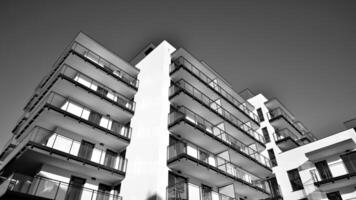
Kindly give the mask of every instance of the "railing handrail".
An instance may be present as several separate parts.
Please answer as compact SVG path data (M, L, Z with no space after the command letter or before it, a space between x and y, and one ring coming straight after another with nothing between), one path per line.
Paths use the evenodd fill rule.
M340 176L345 175L350 173L345 165L344 161L342 160L343 159L339 160L335 162L331 163L327 163L328 165L328 167L331 173L331 177L329 178L328 179L334 178L338 176L334 176L332 170L331 172L330 168L336 166L341 165L345 168L346 172L344 174L338 175ZM317 168L314 168L310 170L310 172L312 175L312 177L315 183L316 182L323 181L320 176L319 171L318 172ZM323 179L325 180L327 180L327 179Z
M223 93L219 92L223 97L225 93L227 96L226 98L230 101L231 101L230 103L238 107L238 109L241 105L244 109L240 109L244 112L249 116L252 115L252 118L258 122L260 122L260 120L258 116L249 108L245 105L243 104L246 102L241 102L234 97L222 87L221 87L219 83L214 84L221 90L225 92ZM197 76L202 75L208 80L207 84L209 84L215 80L213 79L212 79L207 75L199 69L196 67L189 61L182 56L180 56L174 60L174 64L176 64L177 60L183 60L183 62L187 62L192 68L199 72ZM238 103L237 106L234 102L234 99ZM194 74L194 70L189 70L192 71ZM215 79L218 80L218 78ZM232 100L232 101L230 100L231 98ZM248 103L247 100L246 103ZM187 67L189 66L184 66ZM173 71L172 69L171 71Z
M101 83L98 82L92 78L87 75L86 75L67 64L63 64L63 74L66 75L65 73L68 68L76 72L77 73L76 75L80 74L79 75L84 77L90 80L91 83L101 87L111 92L117 96L121 99L122 99L128 102L129 103L135 104L135 101L128 98L122 94L106 86ZM74 80L75 77L69 77Z
M131 128L111 118L107 115L97 112L97 111L90 108L86 106L81 103L79 103L71 98L67 97L64 96L58 93L52 91L52 92L48 94L47 101L45 102L56 107L60 108L61 107L52 104L53 99L54 101L55 96L58 96L62 98L67 102L71 102L82 107L84 109L86 109L90 111L90 112L92 111L98 113L103 117L105 116L106 117L114 122L118 123L121 127ZM62 109L65 111L70 113L69 111Z
M80 47L85 49L86 51L92 53L90 54L94 54L97 58L98 56L98 61L102 60L110 65L106 67L112 67L116 68L112 70L116 70L121 72L119 73L123 73L128 78L133 80L130 81L134 81L134 86L137 87L138 87L139 81L137 78L131 75L127 72L121 68L99 55L82 44L79 43L75 41L76 42L73 42L71 49L75 51L80 54L81 53L76 50L77 46L81 46Z
M39 180L38 185L40 184L41 180L54 182L58 184L58 188L61 185L68 186L68 188L70 187L74 187L79 188L77 185L61 181L50 178L45 177L36 175L36 176L31 177L31 176L24 175L19 173L14 173L7 177L0 177L2 179L6 180L10 180L8 187L9 190L10 188L11 181L18 181L18 180L13 178L15 174L16 175L20 175L20 177L26 177L31 179L31 185L35 183L35 184L37 183L33 181L35 180ZM92 188L83 187L79 187L84 191L91 191L92 193L103 194L104 194L113 198L121 200L123 198L119 195L107 193L103 191L91 189ZM28 190L27 192L29 192Z
M222 106L216 103L215 104L219 109L223 110L223 113L227 113L228 115L228 121L233 124L237 126L249 135L250 135L257 140L263 143L265 142L264 136L257 132L251 127L246 123L243 122L234 115L228 111ZM186 85L190 86L193 90L193 92L196 91L200 94L198 95L201 96L209 100L209 104L212 103L216 102L213 100L198 89L183 79L181 79L172 84L170 88L175 87L180 88L178 89L183 90L191 94L192 93L188 90L187 90L185 85ZM237 120L236 121L241 124L237 124L230 119L233 118L233 120ZM244 130L243 126L247 127L248 130ZM210 105L206 105L211 109L213 109ZM254 133L252 135L249 133L250 131ZM183 87L181 83L183 83L184 86ZM223 117L226 117L224 114ZM219 115L221 115L220 112ZM257 136L257 137L255 136L256 134Z
M252 154L247 154L249 157L254 158L250 155L256 154L263 158L265 160L266 164L262 162L260 162L257 158L256 160L263 165L268 166L266 167L271 167L271 162L268 158L257 151L248 146L236 138L220 128L216 126L215 126L210 122L194 112L184 106L179 106L181 107L176 110L172 110L169 114L176 112L181 114L185 116L189 116L186 112L186 110L192 114L194 118L195 117L198 118L207 124L212 128L215 128L219 130L219 135L217 135L211 134L215 136L213 137L218 137L224 134L228 136L228 138L230 138L241 145L241 147L249 149L249 150L253 152ZM180 119L175 119L175 121L176 121ZM245 152L245 151L240 150L240 151Z
M53 149L59 150L59 151L73 155L71 152L73 146L75 142L79 143L82 142L69 137L68 137L56 132L39 126L34 126L29 135L31 141L36 143L47 147ZM56 140L58 137L58 136L62 137L70 141L71 143L71 145L68 152L63 151L55 148L54 147L56 144ZM36 141L39 139L35 137L42 134L45 135L50 135L50 136L55 135L56 135L52 145L50 146L41 143L45 142L47 141ZM105 151L106 150L111 150L107 148L106 149L102 147L103 148L98 148L97 144L96 146L95 144L94 149L98 149L100 152L99 164L104 166L108 166L103 163L101 163L103 154ZM114 158L119 160L123 160L123 166L127 165L128 159L117 154ZM125 166L122 170L122 171L126 171ZM41 140L45 139L45 137L44 135L44 138L41 138ZM78 154L73 156L77 156L78 158ZM92 161L93 160L88 159L88 160ZM80 143L80 146L79 147L82 145ZM121 169L122 168L118 169L121 170Z
M134 110L135 108L136 102L133 100L131 100L122 94L96 81L92 78L87 75L86 75L69 65L69 64L64 63L62 64L61 64L59 68L61 69L56 72L57 73L52 74L51 78L49 80L55 79L56 78L61 74L68 76L66 73L67 71L67 69L73 70L76 74L82 76L91 81L91 83L95 83L95 85L100 86L100 87L105 89L108 91L112 92L116 97L121 99L127 103L131 104L132 109L130 110ZM39 98L34 105L33 103L30 107L30 104L29 104L25 107L28 108L30 112L37 104L39 103L37 102L41 100ZM46 87L43 87L51 82L49 82L47 81L45 85L42 86L42 89ZM75 77L68 77L71 79L75 81ZM76 81L77 83L87 87L79 82Z
M201 151L213 156L214 160L217 165L213 167L219 170L223 171L225 171L220 168L219 167L228 165L233 167L237 172L243 174L247 176L251 179L254 177L258 178L257 177L250 173L242 169L242 168L228 160L201 148L196 145L191 145L196 148L197 158L199 161L206 162L201 160L200 159L199 152ZM189 156L190 156L187 151L187 145L191 143L187 143L180 141L175 143L168 146L167 149L167 160L169 160L178 156L181 154L185 154ZM263 180L257 179L253 179L255 180L248 181L242 178L237 174L233 175L233 176L254 186L262 189L266 191L266 189L265 188L261 188L256 182L261 181L263 182ZM184 151L180 152L176 155L172 156L169 155L170 151L169 149L178 145L183 145ZM223 161L223 163L218 164L218 160L219 158L219 161Z
M189 190L189 186L188 188L189 182L185 181L180 181L180 182L170 185L169 184L166 188L166 190L168 190L172 188L174 188L178 186L182 185L187 188L186 189L188 192ZM229 198L229 200L237 200L236 198L225 195L221 193L214 191L210 191L216 193L219 197L220 200L222 198L220 197Z
M272 119L280 115L281 115L291 124L292 124L293 127L299 132L301 136L304 136L306 132L303 130L297 125L297 121L292 119L282 108L278 107L276 108L275 108L269 111L268 116L269 116L271 120Z

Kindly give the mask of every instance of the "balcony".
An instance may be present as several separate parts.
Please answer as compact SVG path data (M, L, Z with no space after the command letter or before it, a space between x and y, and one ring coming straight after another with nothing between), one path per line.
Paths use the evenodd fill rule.
M20 174L14 174L7 178L4 179L0 186L0 199L27 199L50 200L66 200L70 199L85 200L122 200L122 197L116 194L112 194L109 192L99 190L95 190L64 182L60 181L39 176L32 177ZM77 198L73 198L74 195Z
M138 89L139 81L134 77L127 73L123 70L117 66L116 66L99 55L89 49L80 43L74 42L71 49L71 52L85 60L100 68L102 70L114 77L118 80L123 82L125 83L136 90Z
M168 153L167 158L167 163L168 167L174 170L183 172L202 181L209 183L216 186L225 186L230 184L234 184L234 186L241 195L256 199L263 199L269 197L269 189L267 183L241 169L241 168L219 156L215 155L200 148L194 145L180 142L169 146L167 150Z
M270 121L271 125L278 129L281 129L288 128L294 135L303 136L306 132L300 128L299 127L296 123L295 120L290 117L283 109L279 108L275 108L268 113L269 123Z
M19 138L26 130L37 125L52 130L57 127L60 127L79 134L83 135L83 136L95 141L99 141L117 150L124 148L129 144L131 136L131 128L121 124L108 116L97 112L86 107L68 98L53 92L50 92L44 99L31 114L32 115L26 117L26 123L19 124L13 131ZM99 134L100 132L105 134Z
M193 197L190 198L191 193L189 193L189 188L187 183L185 182L181 182L167 187L166 192L166 199L169 200L187 200L191 199L198 200L215 199L222 200L238 200L238 199L231 197L227 196L223 194L212 191L207 195L209 196L204 198L201 195L199 199L197 199Z
M173 78L180 79L178 78L190 79L190 75L194 77L214 92L221 97L230 104L236 109L243 115L239 115L239 117L252 121L254 126L259 127L259 123L260 121L257 115L247 106L247 102L242 102L238 100L229 93L219 85L211 78L203 72L196 67L190 62L186 59L181 56L174 60L170 70L170 74ZM187 74L179 69L184 70L190 74ZM194 82L194 80L191 81Z
M356 170L349 171L342 160L331 164L328 164L329 170L331 173L331 175L322 177L316 168L310 171L315 186L319 187L320 190L326 192L337 190L344 187L351 186L356 184Z
M227 127L232 131L230 132L237 131L242 132L241 137L243 137L246 144L250 144L256 142L257 146L261 149L265 149L265 141L263 136L251 128L248 124L244 123L220 105L215 101L211 99L206 95L182 79L172 85L169 90L170 92L170 98L171 102L177 105L184 105L198 114L202 116L206 119L215 124L225 121L229 123L231 128Z
M304 145L299 142L299 138L295 135L289 129L285 128L281 130L276 129L275 133L273 133L274 139L278 147L283 151L287 151L291 149L295 148L301 145Z
M98 112L105 113L109 114L116 119L121 122L128 122L134 113L135 107L135 102L126 98L122 95L115 91L97 82L91 78L81 73L68 65L63 64L59 70L53 75L51 80L49 81L43 86L44 90L39 97L35 99L24 108L29 112L31 112L45 96L45 95L51 91L54 91L61 94L65 96L69 96L74 99L80 100L85 99L88 106L96 108Z
M72 139L64 134L63 130L59 129L53 131L40 127L34 127L30 132L30 133L17 142L14 152L8 156L7 162L6 169L10 169L12 171L16 171L24 173L29 173L37 167L46 164L58 167L70 171L74 171L90 177L94 176L100 180L105 180L112 183L116 183L124 178L127 165L127 159L121 157L115 152L100 145L91 144L89 145L80 140ZM17 157L12 162L8 162L15 157Z
M271 164L270 160L255 150L246 145L245 144L228 133L187 108L181 105L179 109L174 109L169 115L169 129L173 134L178 135L214 153L219 153L227 150L230 152L231 158L230 158L233 163L239 163L242 168L247 168L252 172L262 177L268 176L271 172Z

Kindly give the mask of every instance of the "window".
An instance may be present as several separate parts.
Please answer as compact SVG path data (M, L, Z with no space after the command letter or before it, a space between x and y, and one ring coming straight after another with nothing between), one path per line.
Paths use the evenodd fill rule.
M304 188L300 177L298 169L292 169L287 172L288 174L289 179L293 190L294 191L300 190Z
M260 122L263 122L264 120L264 116L261 108L258 108L257 111L258 116L260 120Z
M354 151L349 153L348 153L340 156L344 163L346 168L347 168L348 173L356 173L356 151Z
M274 149L269 149L268 152L269 157L271 161L272 166L277 166L278 165L276 159L275 154L273 150Z
M263 127L262 129L263 135L265 139L266 143L270 142L270 139L267 127Z
M327 193L327 198L330 200L342 200L342 198L339 191L334 191L336 192Z
M316 167L318 172L319 172L320 178L323 180L332 178L332 174L331 173L328 165L326 161L324 160L322 161L320 161L316 163L315 164Z

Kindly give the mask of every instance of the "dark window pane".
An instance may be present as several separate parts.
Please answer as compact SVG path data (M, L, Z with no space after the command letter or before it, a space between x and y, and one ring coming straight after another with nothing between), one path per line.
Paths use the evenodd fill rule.
M336 191L336 192L327 193L327 198L330 200L342 200L342 198L339 192L340 191Z
M82 140L81 143L78 154L78 158L79 157L89 160L91 159L92 153L95 145L91 143L84 140Z
M272 163L272 166L277 166L278 165L276 159L273 149L269 149L268 152L269 157Z
M347 154L341 155L341 157L349 173L356 173L356 151L348 153Z
M293 190L294 191L303 189L303 185L301 180L300 177L298 170L299 169L294 169L292 170L291 170L287 172L288 174L289 179Z
M260 120L260 122L263 122L264 120L264 116L261 108L258 108L257 111L258 116Z
M262 129L263 135L265 139L265 140L267 143L270 142L270 139L267 127L263 127Z
M316 163L315 164L315 165L319 173L321 179L323 180L332 178L332 175L329 169L329 167L326 161L324 160Z

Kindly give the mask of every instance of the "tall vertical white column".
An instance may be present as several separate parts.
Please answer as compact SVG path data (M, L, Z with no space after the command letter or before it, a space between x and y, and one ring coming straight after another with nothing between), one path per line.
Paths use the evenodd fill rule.
M164 41L159 45L135 66L141 70L138 76L140 83L138 91L135 96L136 106L135 114L131 121L131 126L133 130L130 144L127 149L126 155L128 162L126 176L121 186L121 196L126 200L140 200L153 199L155 196L162 200L166 198L166 189L168 182L168 168L166 163L167 151L167 147L169 143L168 119L169 109L169 94L168 92L170 83L169 70L169 66L171 62L171 54L175 51L175 47Z

